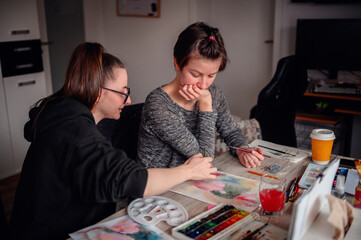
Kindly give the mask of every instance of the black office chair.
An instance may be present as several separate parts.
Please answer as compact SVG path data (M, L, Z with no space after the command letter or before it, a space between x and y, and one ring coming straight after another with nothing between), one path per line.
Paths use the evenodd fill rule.
M279 60L276 71L271 81L263 89L259 94L257 104L251 111L251 118L256 118L259 122L262 133L262 139L268 141L275 143L293 147L297 147L296 135L294 125L296 109L300 101L307 86L307 70L303 63L295 56L288 56Z
M136 157L139 128L141 117L141 113L144 103L137 103L139 104L128 105L124 107L121 114L120 119L116 120L110 119L104 119L99 122L97 126L99 130L113 145L113 147L121 149L125 151L130 158L135 159Z

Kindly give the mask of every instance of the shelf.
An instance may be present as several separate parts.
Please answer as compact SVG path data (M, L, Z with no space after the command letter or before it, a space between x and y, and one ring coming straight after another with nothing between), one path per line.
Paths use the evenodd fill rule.
M338 99L346 100L357 101L361 101L361 96L354 96L340 95L328 94L324 94L314 93L306 92L305 91L304 96L317 97L325 98Z
M335 113L343 114L356 115L361 115L361 96L354 96L340 95L328 94L324 94L305 92L304 95L305 97L313 97L321 99L330 99L327 101L332 108L333 108ZM310 98L307 98L307 101L305 98L304 102L311 101L315 101Z
M335 112L340 113L348 114L357 115L361 115L361 111L354 110L338 109L334 109Z
M315 114L303 112L297 112L296 115L296 119L299 120L307 121L311 122L324 123L335 125L345 118L342 116L333 116L321 114Z

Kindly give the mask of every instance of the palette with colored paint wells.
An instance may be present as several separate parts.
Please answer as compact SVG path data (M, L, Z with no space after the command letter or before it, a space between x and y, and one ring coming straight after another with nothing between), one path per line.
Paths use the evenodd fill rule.
M173 226L177 226L182 223L188 220L188 214L184 207L177 202L168 198L164 197L156 196L150 196L152 197L139 198L132 201L128 206L128 214L131 219L141 224L148 225L154 225L161 221L166 221L169 225Z
M172 235L176 238L182 240L188 240L192 239L203 240L207 239L211 240L216 239L224 239L231 234L252 221L260 218L257 213L251 213L233 206L222 203L207 211L202 213L188 221L172 229Z

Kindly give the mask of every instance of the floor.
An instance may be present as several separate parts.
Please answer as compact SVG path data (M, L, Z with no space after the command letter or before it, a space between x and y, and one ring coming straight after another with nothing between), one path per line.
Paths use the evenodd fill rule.
M14 199L17 185L19 180L20 174L16 174L16 175L0 180L0 193L1 199L3 204L6 217L9 223L13 206Z

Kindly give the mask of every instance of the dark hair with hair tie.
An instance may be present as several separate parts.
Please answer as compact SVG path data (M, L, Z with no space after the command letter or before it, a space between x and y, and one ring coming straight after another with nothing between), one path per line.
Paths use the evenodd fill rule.
M205 58L215 60L221 57L222 61L218 71L222 71L225 69L228 59L227 54L222 37L218 29L210 26L203 22L197 22L187 27L184 31L183 30L180 34L174 48L173 54L180 69L187 65L188 62L194 52L195 51Z

